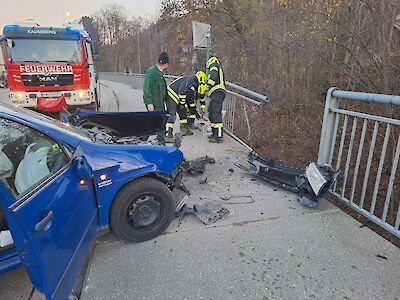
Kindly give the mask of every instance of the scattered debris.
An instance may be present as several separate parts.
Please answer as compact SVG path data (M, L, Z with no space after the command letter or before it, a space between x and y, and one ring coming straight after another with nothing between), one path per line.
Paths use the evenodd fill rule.
M230 168L228 171L232 173L234 173L234 169Z
M180 133L176 133L174 136L173 142L173 146L177 148L180 148L182 144L183 138L181 134Z
M241 204L254 203L255 201L254 196L249 194L247 195L233 195L227 194L219 197L223 200L228 202L225 203L228 204ZM233 201L235 202L229 201L233 198L247 198L250 200L242 201Z
M208 225L216 222L217 221L222 219L230 213L228 209L217 203L213 202L208 202L203 205L195 205L194 207L195 211L194 213L204 224Z
M183 165L184 170L188 173L194 175L203 174L205 171L205 165L208 164L215 164L216 160L213 158L206 156L204 157L202 157L195 160L190 161L186 161Z
M189 161L186 169L184 165L184 169L185 168L187 173L194 175L199 174L203 174L205 171L205 165L203 162L195 160L196 161Z
M203 162L203 163L214 164L216 163L216 160L214 158L207 156L199 158L196 160Z
M323 165L323 166L311 163L305 170L278 163L272 160L263 157L253 150L248 157L249 166L235 165L238 167L245 170L251 174L256 176L274 185L287 190L296 194L299 196L297 200L302 204L308 207L315 207L320 203L325 195L338 178L339 172L338 170L334 170L331 166Z
M214 223L224 218L230 214L230 211L224 207L220 204L215 202L208 202L203 205L196 204L191 207L184 205L178 213L176 213L175 218L179 218L179 222L181 223L184 217L189 214L192 214L198 217L204 224L209 225Z
M207 183L208 177L205 178L200 180L199 183L200 185L205 184Z

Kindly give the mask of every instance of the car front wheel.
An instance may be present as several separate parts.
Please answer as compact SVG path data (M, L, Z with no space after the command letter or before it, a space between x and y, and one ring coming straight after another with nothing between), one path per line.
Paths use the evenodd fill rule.
M129 184L122 189L114 200L110 213L110 225L113 232L122 239L135 242L140 242L152 239L164 232L172 220L174 213L174 197L172 193L165 184L158 180L151 178L143 178Z

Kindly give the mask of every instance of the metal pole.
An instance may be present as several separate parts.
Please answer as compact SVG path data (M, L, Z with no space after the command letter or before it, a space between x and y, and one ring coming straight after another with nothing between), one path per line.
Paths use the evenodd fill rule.
M329 158L333 141L334 130L335 124L335 114L330 111L331 108L336 108L339 106L337 97L332 96L332 93L338 89L336 88L330 88L327 94L325 107L323 123L320 142L318 158L318 163L322 165L325 164L329 164Z
M140 36L138 32L137 38L138 48L137 46L138 54L138 61L139 69L139 73L142 73L141 64L140 48Z
M211 56L211 46L212 48L211 39L211 32L209 32L206 38L207 38L207 42L206 59L206 65ZM209 74L209 70L207 68L206 72L207 78Z

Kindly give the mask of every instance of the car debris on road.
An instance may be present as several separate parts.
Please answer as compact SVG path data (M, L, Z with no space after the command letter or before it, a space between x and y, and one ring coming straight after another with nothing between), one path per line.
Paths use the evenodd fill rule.
M263 157L254 150L248 154L248 160L249 166L244 166L238 163L236 166L246 171L250 174L260 178L278 187L282 188L298 195L298 201L302 204L308 207L316 207L322 200L331 187L336 181L339 175L339 170L334 170L331 166L325 165L319 165L315 163L311 163L306 169L295 168L284 164L278 163L270 159Z
M183 168L188 174L195 175L203 174L205 171L206 164L215 164L216 160L213 158L206 156L194 160L186 161L185 162L182 166ZM205 182L201 183L199 184L204 184Z
M200 219L205 225L209 225L221 220L229 215L230 211L221 204L217 202L207 202L203 204L195 204L191 207L189 207L185 204L180 211L176 213L175 218L179 218L179 222L181 222L185 216L190 214L194 215Z

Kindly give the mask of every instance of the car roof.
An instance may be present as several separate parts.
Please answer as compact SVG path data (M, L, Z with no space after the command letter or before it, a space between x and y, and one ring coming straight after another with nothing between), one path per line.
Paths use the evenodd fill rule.
M46 125L42 123L44 122L48 122L52 119L51 118L24 108L19 107L15 105L6 103L0 103L0 113L3 114L7 115L11 117L19 119L30 123L34 123L38 125Z
M14 120L18 120L23 122L29 124L39 130L43 130L47 131L50 130L55 131L59 134L66 135L75 139L77 138L81 140L84 139L88 141L91 141L88 136L82 135L81 131L78 133L76 128L56 119L50 117L40 113L11 104L4 103L0 103L0 116L7 117Z

